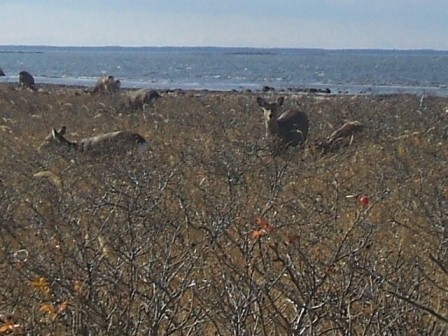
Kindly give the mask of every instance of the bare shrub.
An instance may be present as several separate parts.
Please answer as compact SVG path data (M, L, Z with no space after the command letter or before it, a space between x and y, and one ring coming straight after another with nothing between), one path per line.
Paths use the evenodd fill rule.
M281 157L270 155L255 95L239 93L192 92L167 94L152 110L123 116L113 103L68 89L48 87L48 94L19 92L0 85L0 99L4 107L0 121L2 140L0 151L0 231L1 243L0 333L22 334L169 335L205 334L232 335L304 334L308 335L373 334L396 335L423 334L444 335L447 325L446 303L448 299L447 231L448 206L446 181L448 154L442 109L448 105L446 98L429 97L421 104L418 96L337 96L319 100L305 95L287 101L293 107L298 104L308 111L310 120L310 142L327 138L347 121L357 120L366 128L355 134L348 145L323 155L310 155L302 150L294 150ZM91 157L37 152L37 145L47 136L48 124L64 124L79 131L79 138L116 129L134 129L147 139L150 150L145 156L110 157L101 161ZM368 195L368 203L359 203L359 196Z

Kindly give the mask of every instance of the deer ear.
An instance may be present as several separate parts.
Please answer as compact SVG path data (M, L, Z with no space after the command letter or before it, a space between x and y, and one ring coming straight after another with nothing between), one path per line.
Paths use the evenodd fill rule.
M59 135L64 135L66 131L66 126L61 126L58 132Z
M257 102L260 107L264 107L266 106L266 102L263 98L259 97L257 97Z
M52 128L51 134L54 139L58 139L58 137L59 133L57 132L55 128Z
M280 97L277 99L277 103L279 107L280 106L284 103L284 97L282 97L284 96Z

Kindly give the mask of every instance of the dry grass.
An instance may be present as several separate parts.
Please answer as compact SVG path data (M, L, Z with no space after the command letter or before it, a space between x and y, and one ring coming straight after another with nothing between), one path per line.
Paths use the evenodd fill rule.
M267 149L262 116L252 93L171 92L143 111L121 110L119 97L91 96L76 88L49 87L38 92L20 91L5 85L0 86L1 119L0 180L1 261L0 266L0 334L79 335L155 335L159 334L264 335L295 334L318 335L443 335L448 328L448 98L405 96L288 96L285 106L299 106L309 113L311 124L307 148L273 157ZM147 156L97 160L84 155L37 152L37 147L53 127L67 125L67 139L77 139L124 128L141 133L151 145ZM366 127L323 156L314 146L346 122L357 120ZM369 196L369 205L359 205L361 194Z

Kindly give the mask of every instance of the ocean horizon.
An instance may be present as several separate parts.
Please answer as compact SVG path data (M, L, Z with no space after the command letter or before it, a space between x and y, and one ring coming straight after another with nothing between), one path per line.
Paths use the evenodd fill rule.
M232 90L259 90L266 86L279 90L299 90L305 88L330 89L332 93L369 94L403 93L448 96L448 80L446 73L448 66L448 51L425 49L406 50L392 49L331 49L309 48L263 48L241 47L178 47L174 46L154 47L133 47L111 46L88 47L72 46L38 46L6 45L0 47L0 67L7 75L0 78L0 82L18 82L18 72L24 70L29 71L35 78L37 83L48 84L93 86L97 78L106 74L113 75L120 80L124 88L184 89L200 90L204 89L221 91Z

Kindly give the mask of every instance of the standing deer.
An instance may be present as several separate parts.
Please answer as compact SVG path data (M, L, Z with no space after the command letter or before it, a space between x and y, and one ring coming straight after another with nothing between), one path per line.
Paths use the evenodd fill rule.
M144 138L139 134L128 131L120 131L109 133L107 133L92 137L83 139L77 142L73 142L66 139L64 136L67 127L63 126L57 131L53 128L50 134L45 139L43 143L39 147L39 149L62 148L75 150L77 152L84 152L99 155L113 155L126 154L136 150L141 153L147 149L148 144Z
M263 109L264 114L267 137L273 139L276 149L281 149L281 147L285 148L291 146L297 146L305 142L308 134L309 126L309 120L306 113L296 109L288 110L280 114L279 113L279 107L284 103L284 97L279 97L275 103L269 103L264 99L258 96L257 101L258 105Z
M28 72L26 71L20 71L19 74L19 87L23 87L28 88L34 90L36 89L34 77Z

